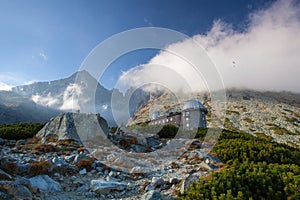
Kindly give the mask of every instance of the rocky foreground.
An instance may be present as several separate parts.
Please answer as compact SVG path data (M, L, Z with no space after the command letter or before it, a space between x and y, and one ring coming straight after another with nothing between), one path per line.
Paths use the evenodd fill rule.
M154 135L147 135L143 138L138 132L124 131L113 134L109 133L104 119L99 116L90 114L75 114L67 113L52 119L33 139L13 141L0 139L0 199L131 199L174 199L178 192L188 189L190 184L214 170L219 170L223 165L218 158L205 152L201 142L197 140L181 139L163 140ZM99 136L90 130L96 130L100 127L102 131ZM84 130L89 130L87 135L83 135ZM116 153L118 148L121 153Z

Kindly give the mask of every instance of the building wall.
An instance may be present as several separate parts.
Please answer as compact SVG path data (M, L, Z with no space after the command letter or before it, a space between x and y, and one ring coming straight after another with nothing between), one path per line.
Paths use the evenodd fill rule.
M206 114L202 111L199 109L191 109L187 110L184 110L182 113L182 124L183 128L187 130L191 130L199 128L206 128Z
M181 120L181 113L180 113L173 115L164 117L156 118L158 119L151 120L150 125L157 125L172 124L176 126L180 126Z
M199 109L189 109L191 110L186 110L181 113L176 114L176 115L161 117L150 121L149 124L152 125L159 125L172 124L179 127L180 126L182 126L182 128L187 130L191 130L199 128L206 128L206 114L202 111Z

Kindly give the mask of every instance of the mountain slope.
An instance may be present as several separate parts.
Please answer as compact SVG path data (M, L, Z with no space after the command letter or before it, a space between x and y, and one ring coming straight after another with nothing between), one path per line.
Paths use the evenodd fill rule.
M129 100L129 112L131 117L138 108L142 107L150 99L150 95L141 89L130 88L124 95L118 89L108 90L101 85L100 85L98 81L86 71L79 71L68 77L63 79L46 82L38 82L27 85L13 87L12 91L25 99L29 99L39 105L57 110L66 111L77 111L89 113L94 112L100 113L108 122L111 126L115 126L117 122L126 124L129 118L127 112L125 103ZM113 92L117 98L114 99L114 109L111 100ZM13 97L8 96L8 100ZM113 108L114 112L112 112Z
M30 99L10 91L0 91L0 124L6 123L8 124L22 122L45 122L49 121L49 119L59 114L61 111L56 110L51 108L44 107L40 105L37 104Z
M300 147L300 94L298 94L287 92L264 92L249 90L230 89L226 90L227 102L223 105L227 107L224 107L226 113L224 126L228 129L235 130L241 130L255 136L259 136L264 135L277 142ZM149 120L151 115L151 109L153 109L153 105L162 105L164 111L168 112L172 109L176 110L180 110L184 102L176 102L171 94L165 93L159 97L150 101L142 108L135 113L134 122L140 122ZM198 93L197 98L208 108L209 112L207 116L208 127L220 127L220 124L210 119L213 114L217 115L215 108L216 105L204 94Z

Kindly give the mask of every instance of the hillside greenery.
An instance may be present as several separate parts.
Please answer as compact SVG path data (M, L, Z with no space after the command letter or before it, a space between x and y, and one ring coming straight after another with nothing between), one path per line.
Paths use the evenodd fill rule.
M226 165L224 169L214 173L202 179L199 182L192 185L190 191L187 191L183 194L179 194L179 199L212 199L210 200L244 199L300 199L300 150L286 145L273 142L269 139L261 137L254 137L242 132L236 132L223 130L218 142L215 146L213 150Z
M45 124L39 123L33 123L29 123L8 124L1 124L0 127L0 138L12 140L16 140L23 139L31 138L40 130L41 130L44 125Z

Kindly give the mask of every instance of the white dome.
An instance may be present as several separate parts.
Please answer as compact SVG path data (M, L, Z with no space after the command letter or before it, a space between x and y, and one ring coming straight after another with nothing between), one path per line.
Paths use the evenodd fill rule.
M202 103L196 100L190 100L186 102L183 106L183 110L195 109L199 109L206 112L207 110L203 105Z

